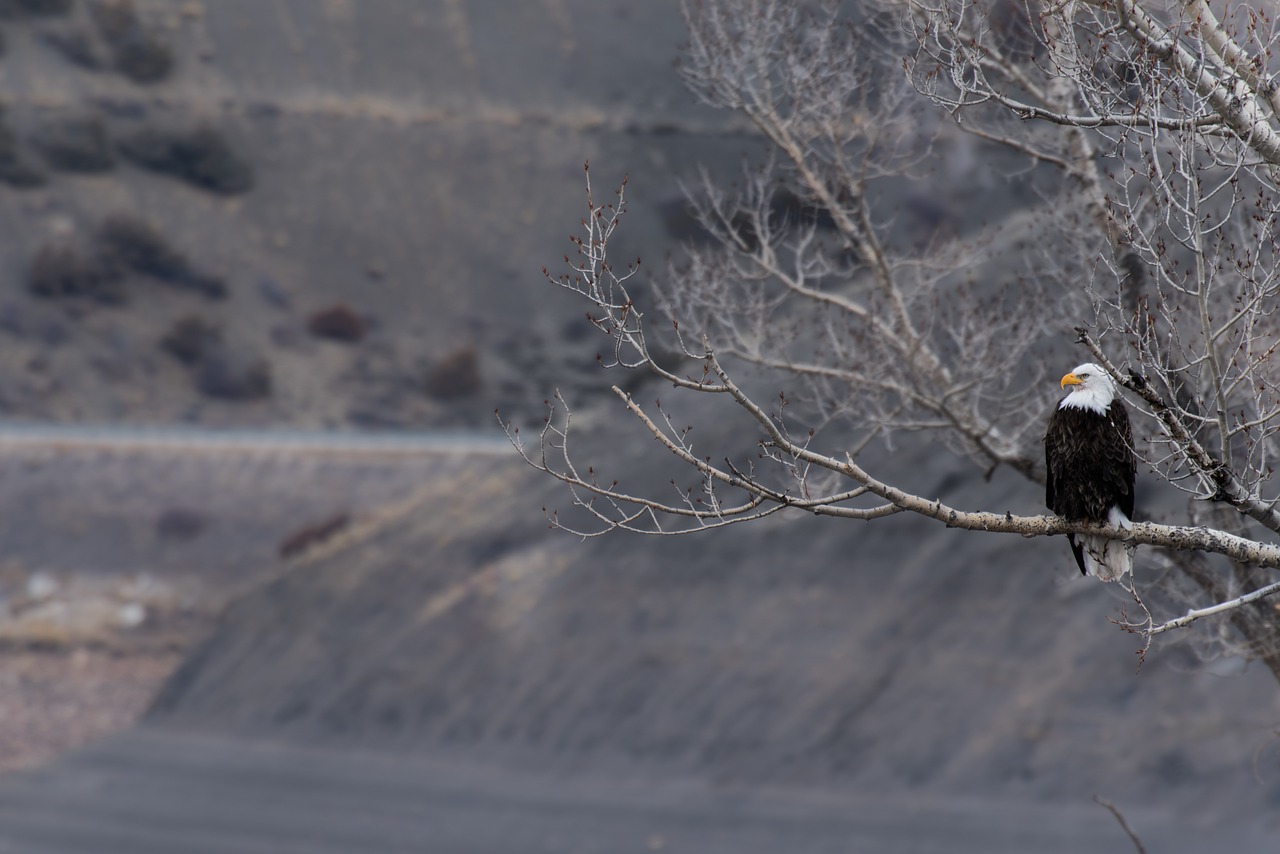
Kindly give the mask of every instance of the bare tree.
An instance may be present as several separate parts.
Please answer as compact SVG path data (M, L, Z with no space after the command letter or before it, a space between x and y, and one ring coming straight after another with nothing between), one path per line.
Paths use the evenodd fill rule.
M662 534L689 533L754 520L787 508L865 521L908 511L968 530L1039 536L1084 531L1155 547L1143 552L1197 592L1195 606L1177 619L1146 617L1130 627L1148 638L1217 613L1229 616L1218 637L1263 660L1280 679L1280 644L1265 597L1279 591L1280 547L1266 537L1280 531L1280 494L1269 484L1280 426L1280 286L1275 232L1280 211L1280 92L1270 11L1231 5L1218 17L1204 1L1075 0L1046 6L1009 0L889 0L848 17L840 5L758 0L686 0L690 38L679 68L691 91L710 104L746 115L771 146L769 162L747 170L732 194L707 177L691 194L699 220L714 239L655 281L653 306L636 303L638 263L615 265L610 253L625 210L625 182L611 202L597 201L587 180L587 216L567 273L546 278L586 299L593 323L613 340L606 366L650 371L682 393L722 396L759 437L754 458L704 452L662 405L646 407L615 385L627 408L670 454L697 473L698 485L667 498L600 481L572 452L569 405L558 397L535 447L508 431L528 462L565 482L596 528L572 528L584 537L619 528ZM879 478L860 452L903 431L928 431L987 471L1002 465L1043 483L1040 437L1058 388L1045 377L1055 344L1072 339L1127 390L1144 438L1137 450L1159 477L1188 495L1187 525L1138 523L1126 530L950 507ZM1026 171L1040 199L993 229L962 225L929 233L907 227L895 183L939 169L939 151L963 151L965 133L985 156L997 152ZM802 385L803 394L764 398L744 389L743 373L760 370ZM702 365L691 373L662 355L672 348ZM1019 250L1008 242L1010 231L1030 237ZM1207 560L1211 552L1231 559L1228 567Z

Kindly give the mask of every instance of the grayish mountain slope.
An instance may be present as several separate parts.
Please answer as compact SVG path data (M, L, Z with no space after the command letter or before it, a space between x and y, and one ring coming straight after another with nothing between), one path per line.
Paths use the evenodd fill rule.
M662 216L701 162L726 175L756 144L731 117L693 104L671 67L682 26L673 2L444 2L310 3L221 0L194 4L139 3L178 56L172 78L149 86L78 68L49 46L48 33L93 31L83 4L66 20L18 21L5 28L8 48L1 62L7 114L22 155L38 167L37 140L66 120L93 119L117 149L138 132L213 127L252 168L254 186L243 194L221 195L142 169L125 157L98 175L45 170L47 184L0 197L0 266L9 278L0 341L9 357L0 366L0 410L11 416L97 421L394 426L488 424L493 407L537 405L551 380L573 383L594 355L565 352L562 335L581 336L581 313L541 281L539 270L569 248L567 238L581 214L583 162L594 160L606 188L630 172L637 202L626 250L658 260L672 247ZM213 301L140 274L126 277L124 305L103 305L89 298L35 299L24 293L27 274L42 247L86 246L104 218L122 213L149 222L200 270L224 280L228 296ZM267 364L271 395L243 402L202 394L191 372L157 345L176 321L193 315L222 331L227 348ZM438 399L423 388L430 368L466 348L479 354L479 386L459 398ZM355 346L316 339L305 332L309 315L337 302L364 317L369 334Z
M362 543L319 559L233 605L210 641L193 654L158 698L150 718L171 725L410 751L460 747L562 769L600 767L653 768L717 780L1027 797L1080 804L1096 793L1142 805L1172 805L1205 821L1257 808L1260 821L1280 791L1249 773L1256 752L1266 751L1277 706L1273 681L1260 670L1231 680L1211 675L1168 646L1136 673L1136 641L1106 621L1119 607L1112 588L1076 575L1064 543L974 536L903 518L867 525L790 517L734 531L666 541L619 535L583 544L563 535L547 537L532 507L564 504L552 487L511 464L480 460L432 480L426 505ZM900 452L894 465L928 472L924 492L958 504L1032 509L1038 499L1012 479L960 477L919 450Z

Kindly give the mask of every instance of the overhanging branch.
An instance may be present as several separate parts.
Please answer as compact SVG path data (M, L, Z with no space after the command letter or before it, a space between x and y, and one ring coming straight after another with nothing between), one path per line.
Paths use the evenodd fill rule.
M750 502L724 517L747 511L758 514L761 504L792 508L817 515L830 515L869 520L904 511L938 521L951 528L1034 537L1086 533L1136 544L1220 554L1239 562L1263 568L1280 568L1280 545L1258 542L1217 529L1198 526L1173 526L1139 521L1126 528L1075 521L1052 515L1022 516L1013 514L963 510L908 492L877 479L849 456L843 460L816 452L789 439L773 420L735 385L708 350L708 359L722 386L767 432L761 444L784 456L844 475L859 487L816 499L804 499L768 485L738 470L725 471L689 453L679 442L674 442L631 396L614 386L614 392L667 450L707 478L742 490L752 497ZM630 495L616 486L607 489L609 500L662 513L662 508L647 498ZM597 484L582 478L571 469L566 472L551 472L560 479L599 495L607 493ZM840 506L863 493L882 499L885 503L870 509ZM717 517L716 511L700 510L702 528ZM545 459L540 465L528 460L546 472Z

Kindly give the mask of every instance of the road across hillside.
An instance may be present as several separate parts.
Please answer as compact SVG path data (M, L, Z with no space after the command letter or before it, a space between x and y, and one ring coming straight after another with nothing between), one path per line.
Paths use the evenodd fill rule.
M688 783L545 776L469 762L307 748L143 729L96 746L53 768L0 780L0 852L168 854L174 852L232 854L325 854L329 852L442 852L488 854L691 852L702 854L881 852L888 854L1024 852L1132 852L1132 846L1107 812L1092 805L1009 804L975 799L963 802L837 793L755 792ZM1152 851L1263 850L1260 841L1170 825L1171 816L1140 812L1128 816Z
M0 422L0 453L17 449L86 450L264 453L302 452L326 454L380 454L399 455L446 451L473 454L514 454L510 442L499 432L452 431L396 432L313 431L270 429L246 429L220 430L205 428L32 424Z

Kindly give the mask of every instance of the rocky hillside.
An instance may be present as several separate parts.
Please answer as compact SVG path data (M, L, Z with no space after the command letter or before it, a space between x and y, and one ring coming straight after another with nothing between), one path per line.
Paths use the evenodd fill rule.
M1161 649L1136 673L1136 640L1107 622L1124 604L1110 588L1077 575L1064 542L975 537L904 518L866 525L791 517L733 531L666 541L619 534L585 543L545 531L536 506L565 507L565 497L551 484L512 464L488 459L463 466L429 483L426 504L365 540L333 550L233 605L211 639L188 659L158 698L150 719L170 725L409 751L464 747L485 756L525 757L544 768L641 767L728 781L834 786L1086 802L1094 792L1135 804L1175 805L1203 819L1258 809L1280 795L1269 777L1259 784L1248 771L1257 751L1265 751L1277 707L1274 682L1262 669L1230 680L1214 675L1174 646ZM899 457L925 492L962 505L983 502L1033 512L1038 497L1009 477L989 484L935 463L922 448Z
M593 159L610 183L629 171L645 205L635 215L634 240L659 257L671 247L658 203L678 199L677 178L693 176L696 163L732 160L753 145L728 118L693 105L670 68L681 25L673 3L573 2L316 2L9 2L0 20L4 41L0 129L0 226L6 233L0 264L11 284L0 302L0 414L27 419L404 427L491 423L492 409L539 403L551 382L577 383L594 353L566 353L562 341L585 334L585 322L541 282L539 269L561 254L580 211L582 162Z
M632 208L617 252L644 257L656 276L680 240L696 235L680 189L704 168L728 183L762 147L740 118L694 103L671 66L684 31L675 0L641 4L612 0L313 2L106 0L12 0L1 14L0 193L0 267L11 284L0 301L0 417L86 422L239 424L394 428L491 425L494 406L533 420L552 387L590 398L596 348L581 308L543 281L540 270L560 258L583 211L582 164L590 159L600 193L629 173ZM949 169L949 184L891 185L903 231L988 221L992 210L1022 206L1028 182L1002 180L1006 168L955 152L969 167Z

